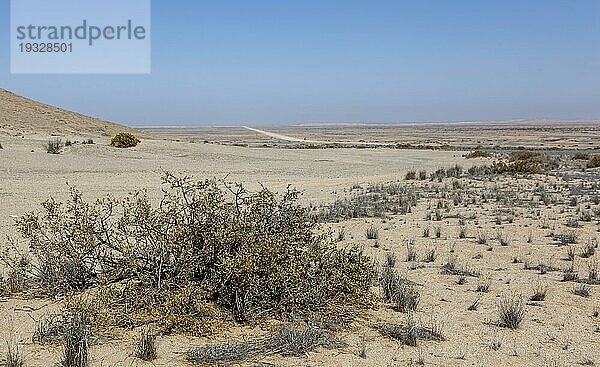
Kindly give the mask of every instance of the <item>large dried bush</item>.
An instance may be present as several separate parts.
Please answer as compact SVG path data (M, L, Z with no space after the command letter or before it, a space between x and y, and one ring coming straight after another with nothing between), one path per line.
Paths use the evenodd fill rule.
M196 182L165 173L163 197L155 206L143 190L120 200L107 197L92 203L85 202L78 191L72 190L70 200L63 204L51 198L43 204L43 212L27 214L18 220L17 227L30 246L31 256L28 277L34 288L45 295L56 296L97 288L94 300L87 302L95 307L94 315L102 315L107 324L130 327L159 321L166 332L202 332L207 320L225 314L241 323L261 316L285 318L328 313L339 315L350 305L361 306L370 302L369 288L375 274L369 259L356 249L343 250L336 248L331 236L317 232L316 223L305 209L297 204L298 192L289 190L279 197L267 189L254 193L247 192L240 186L232 187L212 181ZM4 255L5 261L10 261L10 256Z

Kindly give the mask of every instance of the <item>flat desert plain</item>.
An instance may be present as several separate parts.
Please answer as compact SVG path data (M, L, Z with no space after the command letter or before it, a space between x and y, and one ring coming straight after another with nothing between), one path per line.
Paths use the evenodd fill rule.
M156 332L157 357L148 363L135 355L141 328L115 327L89 340L89 362L91 366L188 366L203 362L190 360L190 349L204 347L204 364L228 364L250 366L565 366L600 364L600 296L597 249L600 237L600 170L591 166L592 158L600 152L599 122L512 122L489 124L364 125L265 127L150 128L135 130L50 107L0 91L0 246L15 245L27 253L27 243L13 223L26 213L42 211L40 203L51 197L65 202L73 186L89 201L109 195L119 198L138 189L146 189L153 203L161 198L161 176L166 172L199 180L212 179L241 183L252 192L263 186L282 194L290 184L302 193L300 201L318 221L317 229L341 248L360 248L372 261L377 272L370 291L376 301L356 311L352 319L338 327L314 326L337 341L333 347L319 344L298 353L244 351L243 347L273 332L283 321L276 318L244 323L225 317L211 336ZM6 286L0 300L0 359L8 363L9 348L23 357L25 366L50 366L65 363L63 341L40 342L40 325L63 308L69 297L46 297L27 289L12 293ZM386 274L394 276L411 289L406 296L416 302L408 305L387 294ZM109 146L112 135L121 131L132 132L142 140L135 148L121 149ZM54 138L72 142L57 154L47 154L45 145ZM518 319L514 328L501 316L503 310ZM10 281L11 269L3 264L2 282ZM483 157L464 157L480 147Z

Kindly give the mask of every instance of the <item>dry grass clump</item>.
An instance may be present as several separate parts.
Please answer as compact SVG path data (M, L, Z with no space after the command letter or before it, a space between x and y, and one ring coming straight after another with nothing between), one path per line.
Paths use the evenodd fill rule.
M491 285L491 281L489 278L482 282L481 282L477 285L476 292L485 293L489 292Z
M55 343L60 341L65 333L67 322L65 314L59 313L57 314L51 314L44 317L36 322L36 329L32 338L33 342L41 344Z
M21 367L25 366L24 359L20 351L17 343L8 342L7 346L7 350L3 366L8 367Z
M571 262L570 266L567 268L563 270L563 277L562 281L565 282L570 281L574 281L578 280L579 276L575 269L574 264L575 263Z
M479 277L480 273L465 266L461 266L461 265L457 263L457 260L455 256L451 256L448 260L442 267L442 273L450 275L466 276L475 277Z
M157 358L157 346L156 341L157 335L153 333L149 327L147 325L141 329L136 342L135 356L140 359L147 361L152 361Z
M142 141L133 135L133 134L124 132L126 133L120 133L114 136L111 140L110 146L118 148L128 148L137 146L137 145Z
M477 149L472 152L463 156L467 159L484 158L488 158L491 156L490 153L480 149Z
M591 241L585 245L581 254L581 257L586 258L592 257L596 253L597 245L595 242Z
M191 362L209 365L241 362L251 358L275 354L286 356L301 356L318 348L335 349L346 345L332 335L321 329L314 327L302 327L290 324L285 324L274 333L265 337L255 338L239 343L235 343L217 344L209 346L204 346L192 349L188 352L187 359Z
M394 310L401 312L407 312L416 310L420 300L420 295L411 282L398 274L393 268L387 266L383 268L380 279L380 283L382 290L384 300L391 303Z
M483 245L487 244L488 238L488 236L486 232L482 231L478 231L477 234L477 243L481 245Z
M405 180L416 180L417 178L417 172L413 170L409 170L406 174L405 176Z
M575 285L572 291L574 294L583 297L589 297L591 293L591 289L590 285L584 283L580 283L580 284Z
M13 257L7 256L4 252L0 252L0 263L3 263L8 269L5 276L0 275L0 296L11 295L19 293L26 290L28 285L27 274L27 269L29 266L29 260L27 256L19 254ZM8 246L13 246L16 244L11 242Z
M158 321L161 332L185 332L195 334L209 332L210 320L224 319L226 313L239 322L268 317L282 318L345 313L350 305L361 307L371 303L372 295L369 291L375 272L370 259L357 249L337 249L333 238L316 230L317 225L306 209L297 204L298 192L289 189L280 199L267 189L252 194L239 187L224 190L214 181L195 182L166 173L164 195L158 206L153 205L145 192L138 192L122 200L103 198L92 204L85 202L79 192L73 190L69 202L61 203L51 199L43 203L44 212L25 215L18 220L17 228L28 242L32 256L27 275L31 287L41 294L52 297L81 292L103 284L87 303L91 309L92 323L108 326L134 327ZM102 317L102 322L95 323L94 316Z
M427 263L431 263L435 262L437 256L436 254L436 250L433 246L432 248L427 249L425 256L423 260L423 261Z
M59 154L61 153L64 146L64 144L60 138L55 138L46 142L45 148L47 153L52 154Z
M568 232L562 233L553 233L552 235L553 239L557 241L563 246L575 244L578 242L578 237L576 233L572 231Z
M63 357L61 363L61 367L85 367L89 366L89 341L90 335L89 322L84 314L76 314L69 319L64 331L63 338L63 344L64 348Z
M406 324L383 324L378 327L379 332L383 335L398 341L404 345L413 346L417 346L419 340L434 341L444 341L445 339L439 324L432 323L431 325L427 326L418 325L417 323L411 315L408 315Z
M366 231L366 238L371 240L378 239L379 237L379 229L374 226L370 226Z
M409 244L405 245L407 246L407 252L406 261L408 262L412 262L416 261L418 256L416 248L414 245L409 243Z
M499 317L499 324L500 326L512 329L517 329L525 318L525 305L522 296L518 295L514 295L504 294L497 303L497 310Z
M591 158L590 159L587 164L587 168L596 168L600 167L600 155L596 155Z
M547 298L546 297L548 290L548 286L544 284L538 279L538 280L534 286L532 296L530 297L530 301L538 302L543 301Z

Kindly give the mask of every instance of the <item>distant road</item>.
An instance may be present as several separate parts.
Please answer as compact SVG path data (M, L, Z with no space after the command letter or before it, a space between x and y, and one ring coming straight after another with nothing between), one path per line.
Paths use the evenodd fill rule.
M290 142L296 142L316 144L329 144L352 145L371 145L375 146L390 145L395 145L395 143L362 142L342 141L332 141L312 140L308 140L275 133L262 130L246 126L241 126L244 128L272 138Z

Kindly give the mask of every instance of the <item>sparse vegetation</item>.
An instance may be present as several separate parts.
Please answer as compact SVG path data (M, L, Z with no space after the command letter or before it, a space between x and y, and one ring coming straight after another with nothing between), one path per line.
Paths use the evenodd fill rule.
M290 324L285 324L275 332L266 336L254 338L243 342L235 343L218 344L194 348L188 352L187 357L188 361L205 365L226 364L241 362L253 358L275 354L286 356L301 356L318 348L335 349L345 346L345 344L333 336L322 329L315 327L303 327Z
M252 193L232 183L211 180L199 182L165 173L163 191L135 192L121 199L107 197L91 202L75 189L68 201L47 200L39 212L28 214L16 220L21 243L10 241L1 250L0 296L21 305L33 296L56 300L62 309L38 319L32 341L44 349L65 343L64 364L85 365L83 359L74 356L88 354L87 346L117 331L139 331L139 337L126 341L129 356L149 361L157 357L157 340L166 342L159 345L161 358L173 353L171 333L209 336L216 333L228 343L209 342L189 351L188 360L193 363L224 365L266 364L269 356L301 355L321 347L344 345L330 333L354 320L361 320L348 334L340 332L353 346L343 354L370 362L381 351L390 352L390 348L372 328L404 345L417 345L423 340L444 340L436 325L424 326L419 318L436 311L452 317L457 312L478 330L489 327L495 335L467 336L464 345L475 345L477 356L505 348L497 357L512 357L508 335L520 338L521 332L503 331L496 326L512 329L540 325L556 334L556 326L547 320L570 300L579 302L579 316L592 316L588 329L598 332L593 290L600 282L597 234L600 229L600 187L597 170L585 169L585 162L572 160L572 149L511 152L514 148L485 145L485 150L500 162L464 171L460 166L423 171L417 166L403 178L401 166L388 173L395 181L367 185L359 178L320 187L318 196L302 200L294 189L275 194L264 188ZM73 315L81 315L85 337L70 338ZM95 154L107 148L80 147L71 153ZM227 329L244 325L241 340ZM575 335L574 325L566 324L560 330ZM401 362L410 361L418 349L413 349ZM374 308L377 320L363 310ZM564 361L577 364L567 352ZM299 202L315 203L306 209ZM589 353L589 346L584 345L581 353ZM459 161L462 153L450 153ZM391 319L406 316L406 322ZM526 174L516 177L500 173Z
M573 154L572 160L583 160L588 161L590 158L589 154L579 152L574 155Z

